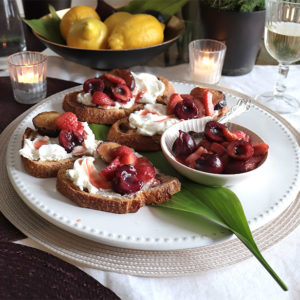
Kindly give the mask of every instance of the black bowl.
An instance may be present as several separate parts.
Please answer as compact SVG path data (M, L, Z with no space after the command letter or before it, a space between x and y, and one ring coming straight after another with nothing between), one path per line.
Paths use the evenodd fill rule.
M75 48L49 41L36 32L33 32L36 37L46 46L61 56L68 60L76 62L80 64L88 66L95 69L104 69L104 70L116 68L127 68L136 65L140 65L144 64L151 59L164 51L182 35L184 31L184 27L183 22L179 21L180 26L172 27L167 25L164 33L165 37L165 41L162 43L154 46L142 48L123 50L116 50L104 49L94 50Z

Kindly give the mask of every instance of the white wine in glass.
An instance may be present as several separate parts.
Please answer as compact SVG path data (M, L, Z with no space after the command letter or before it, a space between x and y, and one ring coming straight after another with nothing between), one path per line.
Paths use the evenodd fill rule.
M300 60L300 1L290 1L266 0L266 19L264 39L266 48L270 55L279 62L278 78L273 92L268 92L258 96L257 100L274 110L280 113L291 113L297 111L300 107L300 102L294 98L285 94L286 87L285 84L289 69L289 64L293 63Z

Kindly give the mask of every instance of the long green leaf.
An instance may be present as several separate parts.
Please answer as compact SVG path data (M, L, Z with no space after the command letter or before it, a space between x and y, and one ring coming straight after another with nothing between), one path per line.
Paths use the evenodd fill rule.
M51 6L49 6L49 9L51 13L51 18L39 19L33 19L29 20L23 19L24 22L31 27L31 29L39 34L46 39L53 42L61 44L65 44L65 42L61 35L59 26L60 24L60 19L56 13L55 9Z
M234 233L240 240L253 254L263 266L276 281L280 285L283 290L287 291L287 287L266 261L260 252L253 238L242 206L237 196L230 190L223 187L213 188L194 183L187 179L182 177L167 161L161 151L156 152L143 152L142 154L147 157L153 164L157 168L163 173L168 175L175 176L181 181L182 187L180 192L173 195L171 200L158 206L162 207L182 211L199 215L216 223ZM103 125L91 124L90 125L97 138L105 140L110 126Z
M133 14L138 13L140 13L146 10L154 10L158 11L164 16L166 20L170 18L172 16L179 11L182 6L187 3L188 0L147 0L149 1L141 0L133 0L128 3L128 4L124 6L119 9L121 11L126 11Z

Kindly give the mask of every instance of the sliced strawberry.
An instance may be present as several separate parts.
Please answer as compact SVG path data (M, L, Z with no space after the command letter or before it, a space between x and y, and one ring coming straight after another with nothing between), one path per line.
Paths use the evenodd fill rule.
M214 142L212 142L210 147L210 151L211 151L221 156L222 155L225 153L226 153L226 148L221 144Z
M180 95L182 99L186 99L189 100L194 101L194 97L192 95L188 94L180 94Z
M97 105L105 107L106 106L115 106L115 102L105 93L100 91L96 91L93 95L92 99L92 103L96 104Z
M82 134L84 133L84 127L82 123L80 122L78 122L76 131L77 131Z
M188 156L185 160L186 164L188 165L192 164L199 158L200 158L201 155L205 153L208 153L208 150L201 146L196 150L196 151Z
M199 142L198 146L201 146L209 151L211 147L212 142L211 142L205 138L204 138Z
M232 141L239 140L239 136L233 132L231 132L228 128L223 128L222 130L224 138L225 136L226 141L230 142Z
M108 73L104 73L102 76L109 81L114 84L119 84L126 85L126 81L122 78L118 76Z
M269 147L267 144L260 142L253 142L251 143L253 148L254 148L254 156L264 155L267 154Z
M122 165L121 164L119 157L116 157L109 165L100 172L100 174L106 178L108 180L112 180L112 179L114 176L114 174L118 167Z
M111 155L113 158L118 157L120 157L124 155L132 153L132 149L130 147L126 146L122 146L124 145L111 149Z
M54 122L59 130L77 130L78 125L78 121L77 117L74 113L70 112L65 112L57 117Z
M238 138L239 140L243 140L249 142L250 140L250 136L244 132L240 130L232 130L231 133L235 134Z
M171 115L174 114L175 110L175 106L180 102L183 101L182 97L177 93L173 93L170 98L167 105L167 115Z
M196 117L200 118L204 116L205 116L205 108L202 102L200 102L202 101L194 97L194 102L196 105L198 109L198 116Z
M205 109L205 115L208 116L213 116L214 114L213 94L208 90L205 90L203 94L203 99L202 99Z
M132 152L128 154L122 154L124 155L120 156L120 160L122 164L127 165L135 165L135 164L137 160L137 159L136 155Z
M137 172L137 177L144 182L148 182L155 177L155 169L151 162L146 158L144 157L140 157L139 159L138 157L135 166L135 168Z
M127 85L119 84L111 88L111 91L113 96L115 100L123 102L128 102L130 99L132 95L130 90L128 86Z

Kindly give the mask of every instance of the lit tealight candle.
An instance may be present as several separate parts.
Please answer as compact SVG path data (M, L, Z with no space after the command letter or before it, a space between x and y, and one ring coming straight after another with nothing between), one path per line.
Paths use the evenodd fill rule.
M30 72L25 72L21 74L18 74L17 82L18 81L20 83L28 83L30 84L34 83L38 83L38 82L43 80L39 79L39 74L32 72L34 71L28 71Z
M190 43L189 47L190 65L192 79L196 81L204 83L213 84L217 83L220 79L224 60L225 55L226 47L223 43L217 41L211 40L198 40Z
M17 102L25 104L31 104L36 103L42 99L46 97L47 88L46 81L47 55L38 52L34 52L27 51L23 52L20 52L12 55L8 58L8 62L10 74L11 81L13 89L14 96Z

